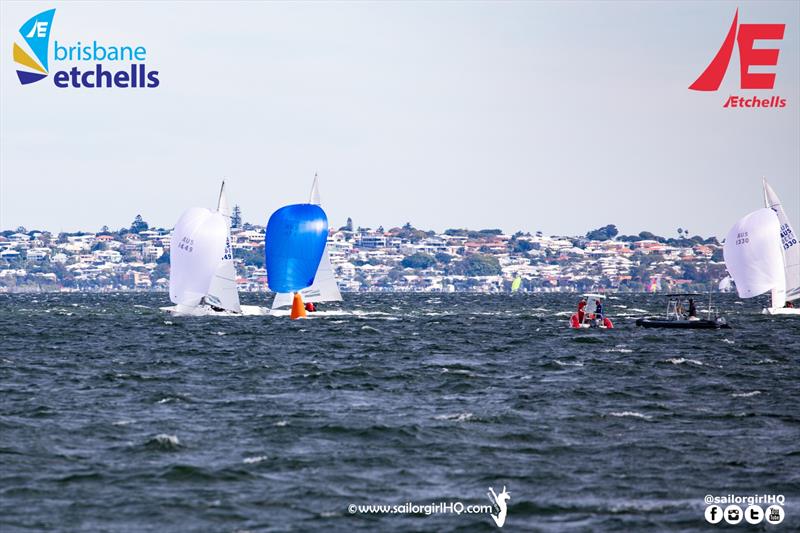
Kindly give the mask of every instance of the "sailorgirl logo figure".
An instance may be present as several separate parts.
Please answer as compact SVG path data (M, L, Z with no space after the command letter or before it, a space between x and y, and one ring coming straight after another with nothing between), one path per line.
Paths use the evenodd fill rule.
M502 491L499 495L495 493L492 487L489 488L489 492L487 494L495 507L500 510L497 514L491 513L492 518L498 527L502 527L503 526L507 516L507 502L511 497L505 486L504 486Z

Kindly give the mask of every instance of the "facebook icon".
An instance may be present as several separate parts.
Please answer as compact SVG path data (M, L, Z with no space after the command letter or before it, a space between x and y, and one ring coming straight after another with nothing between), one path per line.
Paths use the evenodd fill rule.
M716 524L720 522L723 518L723 514L722 509L719 505L711 505L705 508L705 518L708 522L712 524Z

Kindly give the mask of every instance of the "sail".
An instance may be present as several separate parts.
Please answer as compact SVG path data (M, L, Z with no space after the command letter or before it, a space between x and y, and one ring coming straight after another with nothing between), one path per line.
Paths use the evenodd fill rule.
M303 301L315 303L325 302L342 301L343 299L335 278L334 270L329 257L327 242L318 268L314 278L314 282L311 286L299 291L302 296ZM293 295L290 293L277 293L273 299L272 309L291 306L293 301ZM321 205L317 173L315 175L309 197L309 203L315 205Z
M268 287L275 292L296 292L312 285L325 248L328 229L327 217L321 207L310 204L296 204L283 207L274 212L268 221L265 238L265 253Z
M512 281L511 288L511 292L513 293L519 291L520 288L522 283L522 278L518 276Z
M218 202L217 213L224 216L227 228L227 233L224 252L216 269L204 301L213 306L237 313L241 312L236 276L236 272L232 252L230 230L230 213L225 192L225 182L223 181Z
M316 303L325 302L342 301L342 296L335 278L333 269L326 246L312 285L299 291L302 297L304 302L309 302ZM272 309L283 307L291 306L293 301L293 293L276 293L272 305Z
M318 176L315 172L315 174L309 198L309 203L315 205L321 205L321 201L320 197L318 181Z
M724 258L727 269L736 284L738 295L743 298L755 297L772 289L773 295L772 307L782 307L785 302L785 277L782 252L778 231L781 226L773 209L763 208L747 215L738 221L728 232L723 249Z
M780 226L779 230L784 259L784 266L786 282L786 299L791 301L800 297L800 245L797 234L793 229L777 195L765 179L763 183L766 207L773 209L777 215Z
M719 282L718 287L721 292L729 292L732 286L732 279L730 276L726 276Z
M212 280L221 258L225 252L228 227L224 216L205 208L193 207L184 212L177 222L172 234L170 249L170 298L173 303L189 306L197 306L207 294Z

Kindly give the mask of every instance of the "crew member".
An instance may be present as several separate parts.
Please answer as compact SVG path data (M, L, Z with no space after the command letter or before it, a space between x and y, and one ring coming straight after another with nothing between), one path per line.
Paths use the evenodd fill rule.
M689 318L697 318L697 312L695 304L693 298L689 298L689 302L688 315Z
M602 303L600 299L597 299L596 302L595 317L599 320L603 321L602 320L604 317L603 312L603 308Z
M317 310L315 304L312 302L309 302L305 303L305 310L308 312L314 312Z
M581 323L583 322L585 314L584 310L587 304L587 302L585 298L581 298L581 299L578 304L578 322Z

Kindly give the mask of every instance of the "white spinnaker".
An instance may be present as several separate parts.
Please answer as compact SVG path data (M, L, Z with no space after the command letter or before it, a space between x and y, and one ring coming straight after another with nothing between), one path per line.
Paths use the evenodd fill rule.
M317 303L321 302L342 301L342 297L336 281L333 269L326 244L325 248L312 285L299 291L302 297L304 302L310 302ZM276 293L272 306L273 309L292 305L293 299L293 295L288 293ZM309 198L309 203L316 205L321 205L319 190L318 177L315 173L315 175Z
M785 277L782 252L779 236L780 223L774 211L768 207L752 212L741 219L728 231L723 249L724 258L727 269L734 281L739 296L743 298L754 297L772 290L772 307L782 307L785 302Z
M206 302L214 306L240 314L241 310L236 279L236 274L231 245L230 228L230 213L225 192L225 184L223 180L218 201L217 213L224 217L226 225L226 238L224 251L212 278L205 298Z
M767 182L763 181L766 207L773 209L777 215L780 226L779 231L783 253L786 282L786 299L791 301L800 298L800 242L797 234L793 229L777 195Z
M207 294L213 276L225 251L225 247L228 227L224 216L205 208L193 207L184 212L177 222L171 238L170 253L170 298L173 303L189 306L197 306Z

